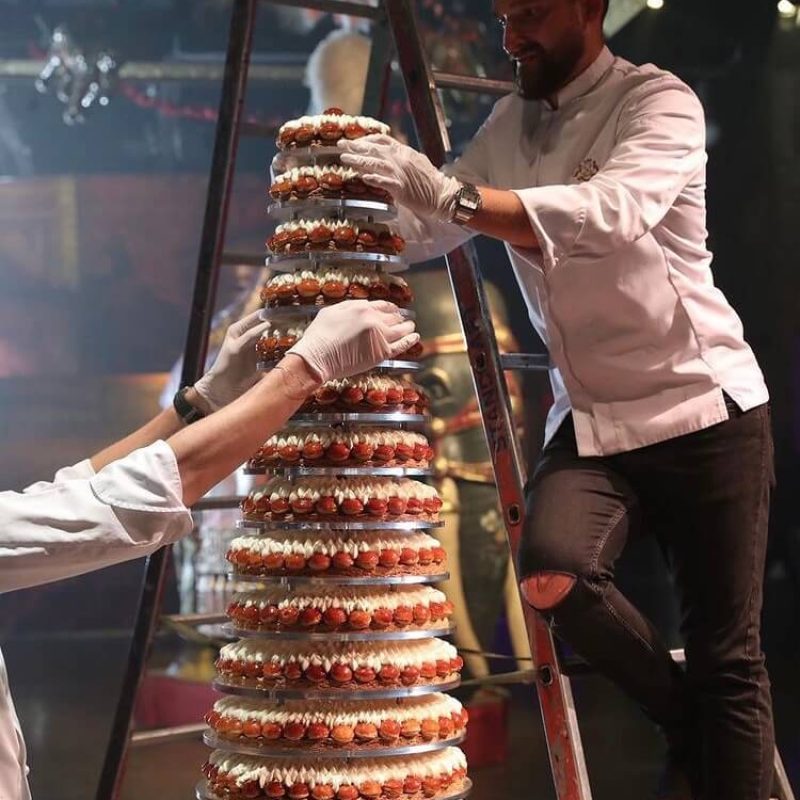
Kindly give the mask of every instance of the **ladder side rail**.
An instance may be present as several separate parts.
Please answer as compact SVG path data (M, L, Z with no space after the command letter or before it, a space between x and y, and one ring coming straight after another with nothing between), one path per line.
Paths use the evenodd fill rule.
M378 118L382 118L384 114L388 97L392 74L391 65L391 59L393 51L393 41L386 14L382 13L372 23L370 33L370 52L363 100L361 113Z
M224 77L221 89L219 112L192 304L185 348L181 385L193 384L202 374L206 356L210 324L213 313L222 249L233 180L239 131L246 86L257 0L236 0L232 12ZM170 547L165 547L148 557L136 617L128 660L96 794L96 800L116 800L120 794L129 745L132 716L158 621Z
M524 521L523 471L515 435L508 392L480 275L467 249L462 246L447 256L449 272L461 319L511 549L513 566ZM561 673L551 630L543 618L522 602L534 664L539 672L537 687L555 788L559 800L590 800L591 794L569 682ZM416 24L411 0L385 0L418 137L423 150L436 165L444 164L450 149L445 117Z

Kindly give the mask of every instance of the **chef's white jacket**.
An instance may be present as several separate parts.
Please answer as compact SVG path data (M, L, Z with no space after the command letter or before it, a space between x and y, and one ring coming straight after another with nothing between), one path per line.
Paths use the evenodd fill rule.
M713 282L710 253L706 247L705 173L706 165L704 112L692 90L676 77L651 65L635 66L611 54L607 47L590 67L559 93L556 106L509 96L500 99L461 157L444 171L474 184L514 191L522 202L542 249L506 247L534 328L546 344L555 367L549 372L555 401L547 420L545 437L548 441L571 410L580 455L597 456L630 450L714 425L728 418L723 390L744 410L765 403L769 396L756 359L744 339L740 320ZM400 221L411 261L443 255L472 235L471 231L412 215L404 209ZM753 265L755 282L763 265Z
M182 502L182 486L174 453L165 442L159 441L109 465L96 474L88 461L60 470L52 482L38 482L22 492L0 492L0 588L2 592L43 584L146 555L188 533L192 525L191 515ZM0 800L29 800L25 746L11 696L4 662L0 653Z

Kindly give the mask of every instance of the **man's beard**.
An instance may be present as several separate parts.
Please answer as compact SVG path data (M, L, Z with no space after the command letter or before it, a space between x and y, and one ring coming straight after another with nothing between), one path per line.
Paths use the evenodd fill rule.
M531 51L536 56L528 61L513 61L517 94L527 100L541 100L555 95L567 83L583 53L583 40L577 32L575 37L561 44L557 50L548 52L538 47Z

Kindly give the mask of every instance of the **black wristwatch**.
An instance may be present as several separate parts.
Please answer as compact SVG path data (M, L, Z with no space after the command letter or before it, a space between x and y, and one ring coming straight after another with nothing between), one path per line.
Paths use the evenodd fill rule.
M174 396L173 401L173 405L177 414L187 425L197 421L205 417L205 414L194 406L187 400L185 395L191 387L186 386L178 390Z
M462 182L462 185L456 194L454 211L452 216L450 222L462 225L467 224L471 219L482 207L482 197L479 190L473 183Z

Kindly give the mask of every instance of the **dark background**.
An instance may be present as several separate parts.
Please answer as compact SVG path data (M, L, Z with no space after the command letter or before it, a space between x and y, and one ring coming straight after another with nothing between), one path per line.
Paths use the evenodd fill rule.
M219 85L208 82L134 82L114 93L108 107L91 111L82 125L64 125L58 100L35 92L32 79L0 77L0 399L0 487L18 488L82 457L152 415L164 376L183 348L214 128L213 121L189 118L216 109ZM765 645L773 677L780 747L795 782L800 781L800 694L796 688L800 565L800 515L796 503L800 447L800 25L778 18L774 1L667 0L663 11L645 11L610 40L614 52L635 62L652 61L687 80L703 100L709 125L708 209L715 278L743 318L747 335L766 373L773 399L778 482L772 521L765 613ZM92 795L124 661L143 564L133 563L50 587L0 596L0 634L30 748L35 794L54 800ZM168 0L116 2L0 2L0 60L41 58L51 28L63 22L87 51L111 47L122 61L207 60L218 63L225 48L229 3ZM610 766L638 752L643 782L657 759L657 741L618 710L627 706L599 681L579 690L579 707L586 715L585 741L598 797L641 797L641 786ZM487 0L418 4L438 64L460 71L509 77ZM247 139L241 147L230 230L232 249L258 251L268 231L263 210L267 167L274 151L270 140ZM256 62L301 66L318 40L332 29L332 20L322 16L302 28L264 4L256 37ZM307 93L298 80L252 84L247 113L268 123L298 115L306 109ZM525 347L536 347L501 247L484 240L478 244L484 267L508 299L515 333ZM519 794L534 785L547 797L546 768L533 716L515 740L522 762L506 784ZM446 94L454 144L463 143L489 111L489 101ZM89 740L63 738L74 719L84 719ZM221 283L220 305L235 292L236 279L228 272ZM393 87L393 114L403 118L402 91ZM617 748L606 738L609 725L623 731ZM661 600L644 597L658 616ZM148 768L135 760L139 776Z

